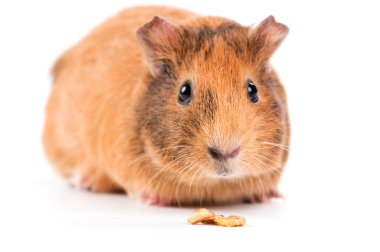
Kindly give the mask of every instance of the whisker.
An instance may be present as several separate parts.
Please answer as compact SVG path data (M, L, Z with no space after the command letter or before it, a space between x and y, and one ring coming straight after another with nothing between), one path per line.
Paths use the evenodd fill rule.
M187 172L185 169L184 171L181 175L179 179L178 181L177 179L175 194L174 194L177 201L179 204L178 196L178 192L181 185L183 181L187 174L188 174L194 169L196 169L196 166L194 165L190 165L190 164L186 166Z
M262 144L274 146L285 150L288 151L289 151L289 146L281 144L270 142L259 142Z
M180 159L186 158L191 155L184 156L186 155L182 155L174 159L169 163L161 167L160 168L142 187L142 191L144 191L147 186L156 178L159 176L169 172L170 168L171 168L177 165L177 161L182 160ZM182 172L180 171L184 169L187 167L183 168L178 172Z

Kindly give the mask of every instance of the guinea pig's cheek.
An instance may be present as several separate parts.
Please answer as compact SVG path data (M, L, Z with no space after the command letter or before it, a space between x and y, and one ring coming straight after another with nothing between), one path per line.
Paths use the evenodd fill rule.
M145 150L147 154L150 158L152 163L157 166L163 166L164 164L164 159L163 161L159 152L154 150L156 149L147 141L146 143L145 141Z

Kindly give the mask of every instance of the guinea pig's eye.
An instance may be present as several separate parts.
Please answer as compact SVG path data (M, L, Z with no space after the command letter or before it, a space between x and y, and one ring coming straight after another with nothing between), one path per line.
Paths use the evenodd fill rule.
M191 102L192 98L191 83L189 80L186 80L182 85L179 91L178 99L179 103L183 105L187 105Z
M252 80L248 79L247 84L247 94L250 101L254 103L258 102L259 99L256 86L253 82Z

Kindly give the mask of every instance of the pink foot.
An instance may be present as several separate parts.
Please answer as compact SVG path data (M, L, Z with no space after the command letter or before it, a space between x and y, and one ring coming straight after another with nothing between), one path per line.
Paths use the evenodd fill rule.
M173 204L169 201L161 198L155 195L150 195L144 192L140 194L140 199L150 205L168 206L172 205Z
M82 190L91 191L92 189L91 185L87 178L82 176L81 174L77 173L78 174L74 174L69 180L69 184L75 188L82 189Z
M79 188L83 190L90 191L92 191L92 187L87 178L86 177L82 177L79 183Z
M255 195L251 197L247 197L243 199L243 202L248 203L264 203L269 202L271 198L279 198L284 199L284 196L280 193L277 191L272 191L266 194L256 195Z

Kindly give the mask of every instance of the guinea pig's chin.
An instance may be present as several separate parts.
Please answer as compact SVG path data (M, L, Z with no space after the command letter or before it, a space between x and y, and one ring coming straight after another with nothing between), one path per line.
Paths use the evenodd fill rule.
M243 174L245 173L236 169L231 169L225 168L227 169L222 169L219 167L213 167L204 175L207 177L213 179L224 179L222 180L229 179L234 179L243 177L248 174Z
M236 172L231 172L233 173L221 173L223 174L215 173L211 173L207 174L207 177L213 179L219 179L217 180L223 179L221 180L235 179L239 178L244 177L244 175Z

